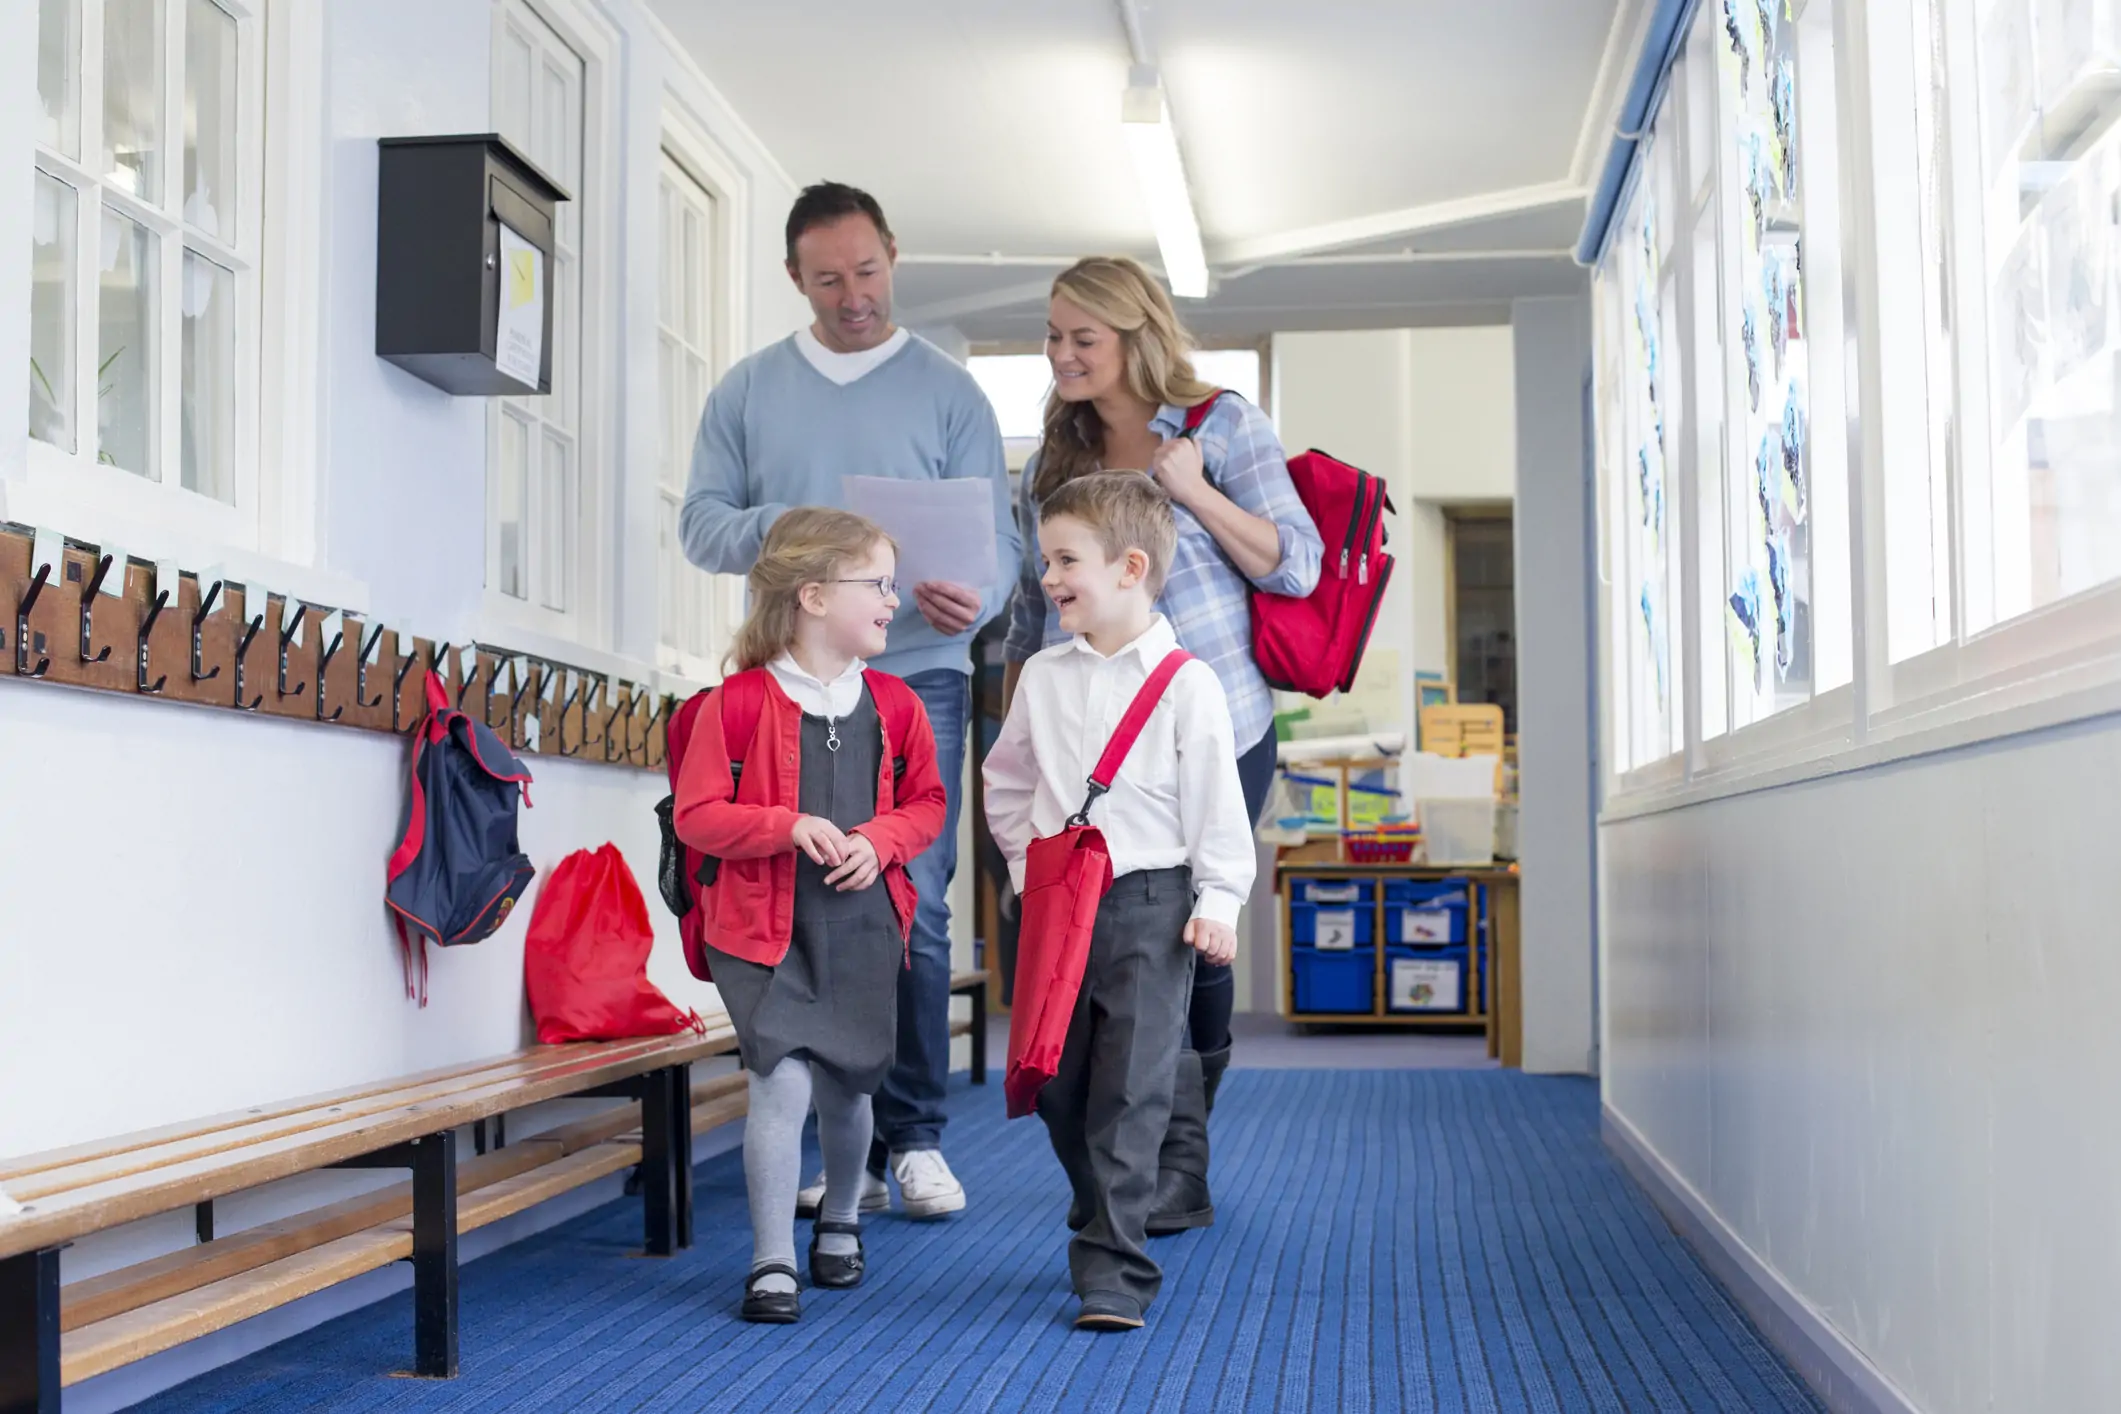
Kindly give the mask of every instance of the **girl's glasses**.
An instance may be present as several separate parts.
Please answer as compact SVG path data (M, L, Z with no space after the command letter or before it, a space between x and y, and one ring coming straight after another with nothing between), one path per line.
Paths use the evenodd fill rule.
M836 583L867 585L873 588L880 599L895 596L898 587L895 578L889 577L850 579L843 578L832 580Z

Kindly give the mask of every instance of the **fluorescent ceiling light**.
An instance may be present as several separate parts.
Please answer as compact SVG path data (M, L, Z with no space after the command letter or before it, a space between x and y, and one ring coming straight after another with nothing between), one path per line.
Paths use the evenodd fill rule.
M1153 69L1136 69L1133 81L1123 98L1122 126L1148 208L1172 294L1187 298L1204 298L1208 293L1209 279L1201 237L1165 97Z

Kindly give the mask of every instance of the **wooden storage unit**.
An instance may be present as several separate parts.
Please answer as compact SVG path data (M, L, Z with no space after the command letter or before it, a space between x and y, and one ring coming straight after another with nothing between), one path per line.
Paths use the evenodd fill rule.
M1456 869L1413 864L1347 864L1339 861L1330 841L1284 850L1278 863L1276 884L1281 927L1279 946L1284 1018L1306 1026L1369 1026L1456 1030L1480 1027L1487 1033L1489 1054L1508 1066L1520 1064L1521 1024L1518 1008L1519 876L1514 866ZM1462 879L1469 889L1468 956L1459 1009L1447 1012L1397 1012L1390 1008L1387 883L1398 880L1432 883ZM1369 910L1373 978L1369 1011L1298 1011L1291 884L1298 881L1370 881L1370 898L1360 906Z

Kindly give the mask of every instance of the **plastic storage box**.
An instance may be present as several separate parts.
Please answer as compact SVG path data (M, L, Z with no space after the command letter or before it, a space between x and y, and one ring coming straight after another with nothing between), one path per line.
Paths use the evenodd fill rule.
M1341 951L1370 946L1373 940L1374 910L1369 902L1323 905L1292 902L1290 909L1291 943L1296 946L1311 947L1325 951Z
M1384 895L1386 942L1427 948L1467 941L1472 889L1464 880L1436 881L1392 880L1386 882Z
M1437 797L1419 801L1419 814L1427 863L1449 867L1491 865L1495 854L1497 801L1493 798L1459 798Z
M1291 956L1295 1011L1300 1014L1370 1014L1374 1012L1375 952L1367 946L1346 951L1324 951L1302 946L1291 948Z
M1470 951L1463 945L1441 949L1387 948L1386 961L1388 1011L1396 1013L1469 1013Z

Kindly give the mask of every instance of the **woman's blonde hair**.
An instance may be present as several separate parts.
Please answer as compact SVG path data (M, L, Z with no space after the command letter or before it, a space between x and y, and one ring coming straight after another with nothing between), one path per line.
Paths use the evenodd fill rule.
M751 603L728 657L740 671L762 667L791 647L802 612L800 598L804 585L831 582L848 566L860 561L881 544L896 550L895 541L872 521L850 512L814 507L787 510L777 518L765 536L757 559L747 576Z
M1194 346L1163 286L1138 262L1122 255L1084 258L1057 276L1050 294L1066 299L1118 333L1123 351L1123 375L1128 391L1150 403L1191 408L1217 391L1197 376L1189 356ZM1048 397L1033 493L1041 498L1077 476L1100 469L1105 429L1093 403L1064 401L1056 390Z

